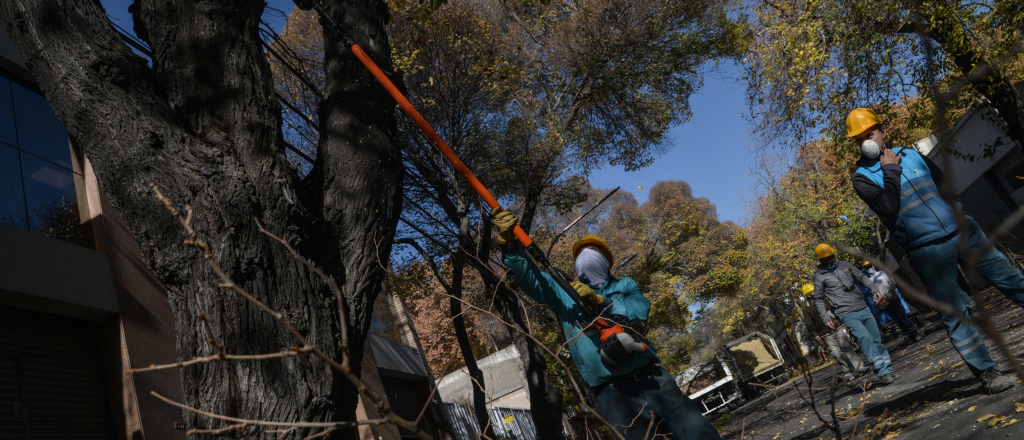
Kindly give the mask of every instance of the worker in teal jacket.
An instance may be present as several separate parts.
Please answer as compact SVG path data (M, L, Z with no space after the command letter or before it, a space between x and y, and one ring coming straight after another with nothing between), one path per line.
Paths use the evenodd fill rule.
M673 377L657 364L661 362L646 336L650 302L631 278L614 278L609 271L614 258L606 243L596 236L588 235L572 246L578 279L572 286L605 324L593 324L594 318L588 318L570 296L564 292L550 275L542 271L521 247L511 231L518 219L509 212L496 209L492 212L494 226L499 234L497 240L503 253L503 261L511 277L522 290L534 300L551 308L560 319L571 355L580 374L596 395L596 410L628 440L644 438L652 416L660 434L671 434L680 440L715 440L721 437L690 399L682 394ZM616 332L615 324L622 329Z

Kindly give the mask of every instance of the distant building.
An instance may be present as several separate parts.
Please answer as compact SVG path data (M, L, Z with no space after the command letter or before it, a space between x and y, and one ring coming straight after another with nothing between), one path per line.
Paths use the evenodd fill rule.
M490 399L487 403L488 408L497 407L530 409L530 404L524 367L515 344L509 346L477 361L478 366L483 373L485 385L485 394ZM464 367L437 380L437 385L442 401L455 403L471 408L473 404L472 397L473 384L466 368Z
M416 333L403 302L397 297L385 291L380 294L374 304L374 312L362 364L362 378L372 390L385 397L389 405L396 414L408 420L415 420L431 395L431 386L434 382ZM369 426L360 426L360 440L389 440L418 438L411 432L392 425ZM429 407L420 427L437 439L448 428L439 398L435 396ZM356 418L365 419L379 418L374 405L365 405L361 396Z

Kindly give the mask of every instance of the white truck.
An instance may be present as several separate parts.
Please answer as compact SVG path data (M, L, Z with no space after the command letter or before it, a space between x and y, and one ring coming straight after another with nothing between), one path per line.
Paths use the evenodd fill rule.
M758 396L767 389L756 384L778 385L786 382L788 378L780 350L773 339L759 332L755 332L724 345L711 360L693 365L676 377L677 385L701 408L702 414L720 413L737 409L745 400Z

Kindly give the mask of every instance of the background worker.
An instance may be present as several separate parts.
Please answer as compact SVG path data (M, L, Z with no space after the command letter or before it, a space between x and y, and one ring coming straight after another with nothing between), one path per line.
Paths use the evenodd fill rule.
M800 305L806 327L820 346L824 346L835 359L844 372L844 378L849 381L861 376L871 369L863 363L845 332L841 329L842 325L829 311L829 322L833 323L832 327L827 326L813 304L816 296L813 284L808 283L801 286L805 299ZM832 309L826 300L826 309Z
M580 374L596 395L596 411L610 423L628 440L644 439L652 418L659 434L672 434L678 440L721 440L718 432L703 416L698 408L678 387L672 375L658 365L660 361L651 343L645 338L650 302L631 278L613 278L609 272L614 258L606 243L595 235L588 235L573 245L573 253L578 280L572 283L577 292L600 318L623 325L627 331L616 335L598 331L574 300L564 292L550 275L540 270L519 244L511 230L518 220L509 212L496 209L491 214L506 268L519 287L534 300L551 308L560 319L572 358Z
M955 207L939 196L939 185L943 180L943 173L934 163L911 148L889 149L885 142L886 131L877 115L870 109L861 108L851 111L846 122L848 135L854 138L862 153L852 180L855 190L868 207L876 214L910 258L911 266L925 283L929 295L935 299L950 304L957 310L965 310L957 281L958 265L966 254L961 251L978 252L975 269L998 288L1007 298L1024 308L1024 275L1010 263L1007 258L993 247L982 252L981 247L987 240L977 223L969 216L962 217L967 231L961 233L955 209L960 210L959 201ZM990 392L1002 392L1016 385L1015 378L1000 373L976 329L942 313L942 320L951 341L973 373L981 379Z
M884 273L875 269L869 261L865 260L862 264L862 271L876 286L882 295L882 301L876 304L876 308L886 313L895 321L907 338L907 343L916 343L924 338L918 331L917 327L910 319L905 309L894 280L893 280ZM887 306L880 305L887 303Z
M877 323L869 309L862 293L858 287L857 281L871 290L876 301L882 297L871 280L850 263L835 258L835 251L830 245L823 243L816 247L815 252L820 263L813 276L813 288L822 295L816 296L814 302L820 315L827 326L834 329L835 325L829 320L825 303L826 298L834 308L833 312L850 330L857 339L862 351L873 365L875 373L880 377L882 384L889 385L900 377L893 371L889 353L883 345Z

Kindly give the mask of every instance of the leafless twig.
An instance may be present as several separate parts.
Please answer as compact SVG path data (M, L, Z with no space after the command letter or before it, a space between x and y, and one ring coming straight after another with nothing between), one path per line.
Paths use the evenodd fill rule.
M433 440L430 436L421 430L412 422L400 417L391 410L390 405L366 385L349 367L347 313L343 294L334 279L326 274L319 268L297 253L287 240L281 238L266 230L258 220L254 218L259 231L278 242L288 250L290 257L298 261L318 275L323 283L329 287L336 297L340 322L341 341L339 347L342 359L340 363L312 345L282 314L272 309L254 297L234 282L220 266L212 252L208 243L199 239L192 225L192 209L188 204L184 206L184 215L174 206L173 202L162 194L156 185L150 183L156 199L183 225L188 238L183 242L187 246L200 250L209 267L217 274L221 281L220 288L232 291L274 318L290 333L296 337L301 344L295 351L307 351L323 361L340 373L359 390L360 394L375 405L384 418L351 422L333 422L329 423L307 422L289 422L249 420L230 417L207 412L186 406L154 393L161 400L187 410L213 418L257 426L338 428L367 424L393 423L416 434L422 440ZM219 354L212 359L221 359Z

